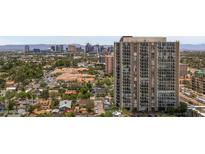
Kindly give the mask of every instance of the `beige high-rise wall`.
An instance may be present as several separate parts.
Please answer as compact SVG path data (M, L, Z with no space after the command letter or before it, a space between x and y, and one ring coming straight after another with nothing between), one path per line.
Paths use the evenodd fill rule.
M154 110L165 109L165 110L169 107L177 107L179 104L179 42L166 42L166 37L132 37L128 36L121 38L120 42L115 43L115 71L114 69L115 77L115 98L116 104L122 108L134 109L134 108L140 111L149 111Z

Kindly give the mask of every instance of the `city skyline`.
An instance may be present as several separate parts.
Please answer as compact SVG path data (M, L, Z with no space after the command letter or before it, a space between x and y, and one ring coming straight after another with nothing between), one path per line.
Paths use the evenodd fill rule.
M17 38L21 41L29 41L41 38L40 43L46 43L43 41L54 41L48 43L53 43L58 40L58 44L31 44L0 46L0 63L0 116L21 116L25 117L30 116L40 117L42 116L79 117L84 116L107 117L138 117L145 116L149 117L192 116L201 116L205 117L204 105L205 101L204 83L205 79L205 65L204 61L205 53L205 44L201 45L181 44L179 39L190 41L194 37L174 37L167 39L167 37L142 37L124 36L115 41L116 37L95 36L79 37L24 37L5 37L9 39ZM60 43L63 39L80 43L89 43L85 45ZM104 45L103 40L109 40L114 46ZM96 41L90 42L95 39ZM101 44L95 44L96 42ZM199 52L193 52L194 50Z
M121 36L0 36L0 45L15 45L34 44L80 44L85 45L86 43L97 44L109 45L112 44L120 39ZM166 36L168 41L180 41L181 44L205 44L205 37L203 36Z

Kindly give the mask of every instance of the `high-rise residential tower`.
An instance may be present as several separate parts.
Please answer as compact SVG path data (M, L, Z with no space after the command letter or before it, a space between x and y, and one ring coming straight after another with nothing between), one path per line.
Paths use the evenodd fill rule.
M110 54L109 55L105 55L105 74L113 74L113 62L114 56Z
M126 36L121 38L119 42L116 42L114 46L115 56L114 64L115 86L115 101L117 106L121 108L134 109L140 111L151 111L166 110L170 107L177 107L179 104L179 42L167 42L165 37L136 37Z
M68 45L68 52L71 54L75 55L77 52L77 47L74 45Z

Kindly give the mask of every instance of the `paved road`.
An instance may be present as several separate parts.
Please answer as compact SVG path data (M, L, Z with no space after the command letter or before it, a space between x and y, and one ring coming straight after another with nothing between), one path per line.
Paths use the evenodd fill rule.
M187 102L191 102L194 104L188 104L191 105L204 106L205 104L202 103L194 99L182 94L181 92L179 95L180 96L180 100L182 100Z

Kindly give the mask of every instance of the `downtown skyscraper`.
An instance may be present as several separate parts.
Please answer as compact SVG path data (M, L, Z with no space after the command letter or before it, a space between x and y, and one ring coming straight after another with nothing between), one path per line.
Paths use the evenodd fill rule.
M115 90L114 94L115 100L117 107L140 111L150 111L167 110L167 108L176 108L179 104L179 42L167 42L166 37L137 37L125 36L120 39L120 41L114 44L115 57L114 64L115 86Z

